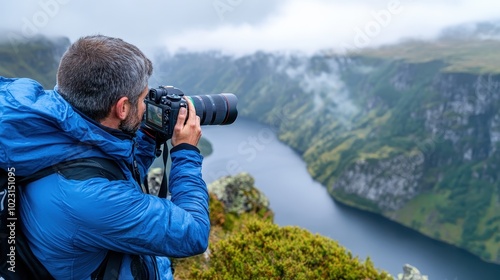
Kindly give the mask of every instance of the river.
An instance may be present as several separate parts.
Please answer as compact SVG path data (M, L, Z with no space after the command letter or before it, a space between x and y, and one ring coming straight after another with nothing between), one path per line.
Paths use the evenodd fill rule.
M322 185L312 179L307 172L305 163L293 150L279 141L274 131L269 127L240 117L235 123L227 126L203 126L203 134L213 145L214 153L204 158L203 175L207 184L225 175L233 175L244 171L250 173L255 179L255 184L269 199L275 215L275 222L281 226L291 225L303 227L313 233L318 233L337 241L362 260L369 256L377 268L387 271L395 276L403 272L402 267L407 263L416 267L431 280L500 280L500 266L486 263L468 252L426 237L416 232L377 215L342 205L333 200Z

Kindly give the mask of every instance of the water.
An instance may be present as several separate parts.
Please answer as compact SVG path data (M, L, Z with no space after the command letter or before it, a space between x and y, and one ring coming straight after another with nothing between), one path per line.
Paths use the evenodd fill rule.
M465 251L431 239L377 215L344 206L332 200L323 186L313 180L307 172L305 163L293 150L277 140L275 133L270 127L240 118L234 124L227 126L203 126L203 134L213 145L214 153L204 159L203 174L207 184L225 175L233 175L244 171L250 173L255 179L255 184L269 199L275 215L275 221L279 226L295 225L336 240L359 258L364 259L369 256L377 268L385 270L395 276L403 271L402 267L406 262L416 267L431 280L500 280L500 266L486 263Z

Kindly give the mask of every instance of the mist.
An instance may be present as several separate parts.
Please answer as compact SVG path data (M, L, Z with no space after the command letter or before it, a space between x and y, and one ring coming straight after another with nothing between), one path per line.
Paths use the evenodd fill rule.
M442 0L435 1L423 0L365 0L343 1L314 0L308 1L291 0L251 1L247 0L171 1L150 0L125 2L113 0L109 1L39 0L5 1L0 12L2 21L0 37L9 40L34 37L37 33L49 36L64 36L73 41L82 36L96 34L119 37L138 46L150 55L159 49L168 52L217 50L228 54L243 55L259 51L296 51L311 53L325 49L343 50L370 47L396 43L406 39L435 39L444 28L460 24L500 20L500 3L487 0L464 0L460 1Z

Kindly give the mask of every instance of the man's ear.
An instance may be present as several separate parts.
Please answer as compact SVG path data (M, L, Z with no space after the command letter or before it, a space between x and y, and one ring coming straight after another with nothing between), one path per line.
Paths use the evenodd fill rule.
M128 97L123 96L125 97L121 97L115 105L114 107L115 111L115 116L121 120L125 120L128 115L130 111L130 104Z

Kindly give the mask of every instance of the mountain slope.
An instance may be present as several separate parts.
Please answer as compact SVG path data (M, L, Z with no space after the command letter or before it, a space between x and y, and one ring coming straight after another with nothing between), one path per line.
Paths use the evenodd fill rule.
M432 237L464 248L488 261L500 263L500 204L500 185L496 174L500 163L499 145L500 137L500 97L497 93L500 86L497 50L500 46L499 41L469 41L443 40L435 42L409 42L399 45L338 56L334 55L309 56L259 53L239 58L234 58L214 53L182 53L166 58L156 66L160 69L157 81L175 81L175 85L189 94L203 94L233 91L239 98L240 114L271 125L278 129L280 139L300 153L307 163L310 174L328 188L334 198L346 204L378 213Z
M459 41L455 39L435 42L417 42L354 53L342 56L323 54L312 56L260 53L239 58L228 57L215 53L183 53L163 58L155 64L156 70L150 86L172 83L189 94L232 92L239 96L239 114L272 125L277 129L280 139L297 151L307 163L310 174L327 188L335 199L349 205L378 213L432 237L464 248L488 261L500 263L500 185L496 174L500 163L500 109L500 74L495 51L500 45L497 41ZM55 71L58 59L69 42L67 39L53 40L40 38L32 42L24 42L15 48L9 43L0 44L0 75L30 77L41 81L47 89L55 85Z
M39 36L28 40L16 41L0 41L0 76L9 77L27 77L32 78L38 81L47 89L52 89L56 83L56 73L59 60L63 53L69 45L69 40L66 38L50 38Z

